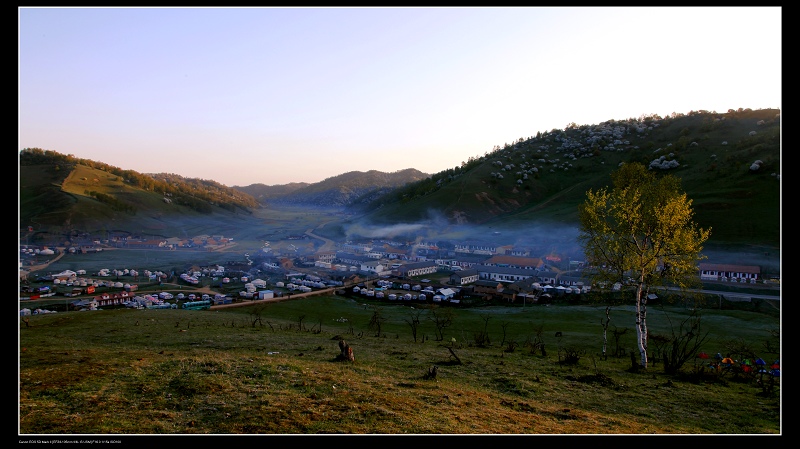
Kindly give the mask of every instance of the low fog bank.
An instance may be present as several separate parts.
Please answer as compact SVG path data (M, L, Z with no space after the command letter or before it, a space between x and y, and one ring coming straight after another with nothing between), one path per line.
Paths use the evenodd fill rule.
M410 244L447 242L454 243L478 243L496 246L508 246L521 250L528 250L531 257L557 256L563 261L571 260L585 261L584 251L578 241L579 227L547 223L533 223L524 227L514 228L496 226L460 225L452 224L442 217L432 216L428 219L413 223L399 223L388 225L380 225L367 222L357 222L345 227L346 238L355 241L366 239L384 240ZM762 267L762 273L771 274L779 274L781 265L780 248L774 248L751 245L726 245L707 243L701 253L708 257L701 262L720 264L751 265Z
M505 227L453 224L440 217L432 217L428 219L413 223L399 223L388 225L373 224L368 222L357 222L345 227L346 240L355 241L366 239L386 240L410 244L447 242L453 243L480 244L490 246L508 246L518 250L529 251L531 257L545 257L549 255L557 256L564 260L584 260L584 254L577 240L579 232L578 227L567 227L541 223L515 229Z

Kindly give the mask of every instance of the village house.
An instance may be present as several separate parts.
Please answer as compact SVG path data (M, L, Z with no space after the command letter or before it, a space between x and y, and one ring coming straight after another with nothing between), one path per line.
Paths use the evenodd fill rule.
M334 262L336 258L336 251L318 251L314 256L315 261L330 264Z
M495 266L537 270L544 268L544 262L539 258L524 257L508 255L494 255L483 262L484 265L491 265Z
M382 255L391 260L408 260L408 249L390 245L391 244L384 244Z
M542 289L541 285L535 277L529 278L517 281L508 285L507 289L514 292L518 294L526 294L535 295L541 293Z
M92 298L95 303L97 307L109 306L116 305L120 305L127 301L132 297L128 291L122 291L118 292L111 292L103 293Z
M87 309L92 310L97 310L98 302L93 298L89 298L87 299L77 300L70 303L68 306L75 310Z
M421 261L426 261L431 258L439 257L439 247L435 243L429 242L421 242L413 245L410 251L409 256L410 260Z
M466 269L468 270L457 271L450 275L449 280L450 285L458 285L460 286L470 284L478 281L479 277L477 270L473 269Z
M510 284L491 280L479 280L471 284L473 294L481 296L487 300L498 299L502 298L503 292L505 289L505 285Z
M336 260L340 263L348 265L360 266L363 262L364 263L372 261L374 260L361 254L357 254L348 252L337 252L336 256Z
M463 269L473 268L477 265L483 264L487 259L492 257L487 255L475 254L459 253L454 257L452 264L459 266Z
M489 255L493 255L497 253L497 245L471 241L460 243L455 243L454 248L455 252L459 253L480 254Z
M436 294L442 296L442 297L447 300L453 300L457 292L454 290L450 288L440 288L436 290Z
M347 242L343 244L342 243L341 248L344 252L348 252L356 254L364 254L372 251L373 244L361 243Z
M505 247L501 247L497 253L510 256L530 257L532 252L530 248L524 247L509 246Z
M587 276L583 276L582 272L578 271L574 271L572 272L565 272L558 275L557 280L557 284L562 286L569 287L576 287L591 286L591 281Z
M512 282L536 276L539 272L536 270L488 265L478 265L474 267L478 273L481 280L506 281Z
M438 270L436 263L431 261L423 261L421 262L414 262L402 265L393 271L397 276L404 277L411 277L434 273Z
M370 251L363 254L370 259L376 260L380 259L384 257L383 253L379 251Z
M552 285L556 284L559 275L557 272L549 270L539 270L535 276L540 284L545 284Z
M380 275L386 271L386 267L379 261L375 260L370 260L360 264L360 271L377 274Z
M699 263L700 280L711 281L735 282L746 283L755 283L761 278L761 271L759 266L726 264Z

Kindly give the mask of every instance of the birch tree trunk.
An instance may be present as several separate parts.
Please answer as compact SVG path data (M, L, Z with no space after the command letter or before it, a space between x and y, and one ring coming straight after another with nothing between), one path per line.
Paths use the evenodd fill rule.
M646 300L644 286L641 280L637 288L636 301L636 318L637 344L640 354L640 364L642 368L646 369L648 364L647 355L647 337L646 314Z
M601 355L602 360L607 360L607 332L608 326L610 322L610 306L606 306L606 317L605 321L601 318L601 325L603 326L602 343L602 357Z

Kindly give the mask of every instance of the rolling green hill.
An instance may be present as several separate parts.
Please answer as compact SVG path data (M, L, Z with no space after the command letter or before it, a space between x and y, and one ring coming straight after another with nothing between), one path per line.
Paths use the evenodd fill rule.
M110 231L169 236L197 235L189 230L196 227L219 226L226 222L248 220L258 203L251 196L212 181L190 180L174 175L158 179L158 175L144 175L95 162L40 149L24 149L20 155L19 217L21 230L31 226L35 233L31 241L53 242L75 234L102 235Z
M610 185L610 173L623 163L638 161L654 170L672 174L682 180L682 187L694 202L695 219L701 227L712 227L712 241L719 243L746 243L780 246L780 115L778 109L730 111L722 114L703 111L663 118L655 116L570 127L539 134L495 150L458 168L438 173L427 179L399 189L373 202L365 210L364 219L376 223L425 220L435 210L451 223L476 224L498 228L522 229L536 222L577 225L577 205L585 200L585 191Z

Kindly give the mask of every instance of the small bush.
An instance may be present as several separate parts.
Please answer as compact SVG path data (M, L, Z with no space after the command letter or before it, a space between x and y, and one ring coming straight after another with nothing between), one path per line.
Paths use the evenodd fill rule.
M572 347L563 347L559 349L558 358L559 356L559 362L566 365L576 365L585 353L585 350Z

